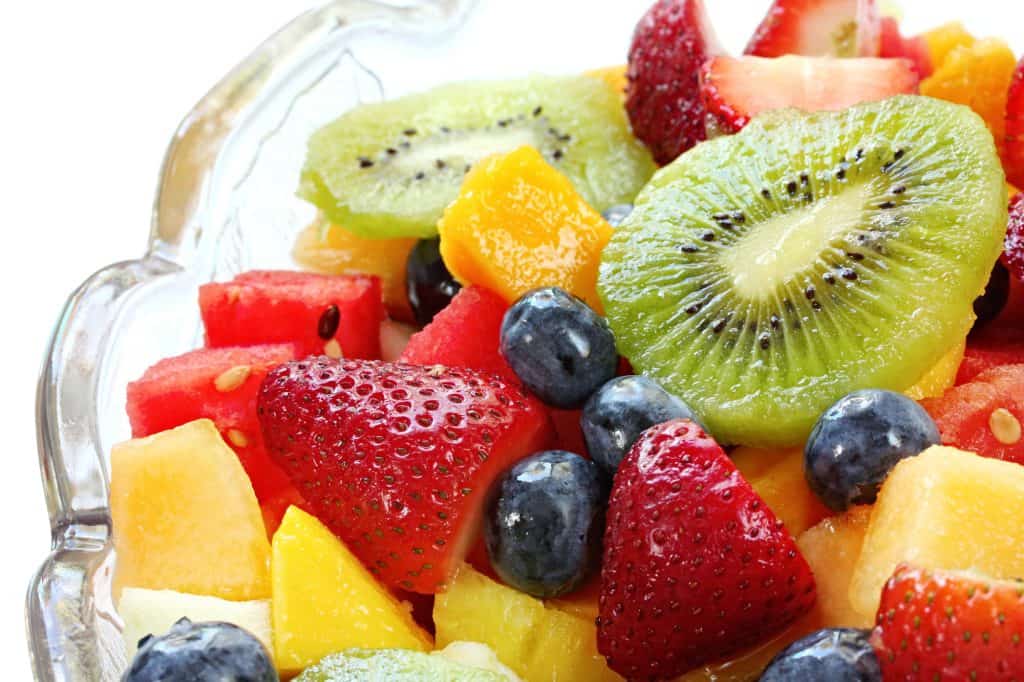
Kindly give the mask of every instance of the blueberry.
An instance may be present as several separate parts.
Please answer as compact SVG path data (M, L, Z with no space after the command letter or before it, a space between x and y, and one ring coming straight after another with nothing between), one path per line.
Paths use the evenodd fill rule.
M700 424L693 411L682 401L666 391L654 381L644 376L631 375L613 378L592 395L583 408L581 424L589 455L610 474L614 474L623 458L643 431L652 426L677 418L685 418Z
M1010 280L1010 273L1001 262L997 261L991 273L990 278L982 295L975 299L973 307L976 318L972 331L983 326L997 317L1005 306L1009 298Z
M518 300L506 313L501 328L501 352L517 375L530 390L545 402L558 408L571 409L580 407L594 391L616 374L618 358L613 335L607 322L579 299L558 288L552 287L532 290Z
M805 476L810 487L829 508L840 512L852 505L874 502L881 484L889 472L902 459L916 455L931 446L939 443L940 435L936 425L926 411L912 399L891 391L868 389L853 392L842 398L820 416L811 433L804 450Z
M484 527L486 545L493 568L506 583L537 598L550 598L565 594L577 588L598 567L608 486L599 466L575 453L555 450L536 454L517 463L499 482L490 503Z
M633 212L634 205L628 204L617 204L610 207L602 212L602 216L612 227L617 227Z
M406 285L408 298L416 320L420 326L428 325L435 315L447 306L461 287L448 270L441 258L439 247L439 238L420 240L409 254L406 267Z
M820 630L792 644L774 657L760 677L760 682L880 682L882 678L878 659L869 641L869 631L849 628L836 628Z
M183 617L163 636L149 636L140 641L139 650L123 678L123 682L165 682L169 680L188 680L196 682L277 682L279 678L268 653L257 638L237 626L221 622L194 623Z

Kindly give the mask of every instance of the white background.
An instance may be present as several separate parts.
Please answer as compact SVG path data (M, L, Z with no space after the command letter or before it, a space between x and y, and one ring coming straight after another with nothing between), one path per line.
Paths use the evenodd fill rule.
M24 590L33 571L48 551L48 528L38 474L34 427L34 384L45 343L65 297L85 277L108 262L140 256L145 246L151 201L162 152L180 119L209 86L274 29L312 3L298 0L110 0L41 2L8 2L0 12L0 225L4 247L0 252L0 308L5 331L0 379L0 422L4 444L0 450L0 537L5 549L0 557L0 647L6 679L29 679L22 615ZM961 17L975 33L1010 37L1019 51L1024 45L1024 10L1005 0L903 0L907 24L916 30ZM721 37L733 50L740 48L767 5L767 0L706 0ZM521 11L509 31L522 33L528 50L530 26L553 3L573 2L581 7L580 22L565 34L585 39L613 40L627 46L631 26L608 36L588 34L587 12L601 5L590 0L514 0ZM614 0L635 6L638 18L648 4L647 0Z

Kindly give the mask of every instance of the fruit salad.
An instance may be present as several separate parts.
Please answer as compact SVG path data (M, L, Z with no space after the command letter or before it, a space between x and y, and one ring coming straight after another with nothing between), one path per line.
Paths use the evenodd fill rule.
M249 271L199 288L204 347L157 362L127 387L131 439L111 452L110 499L116 554L113 588L129 662L125 682L241 680L495 682L917 680L1024 680L1024 259L1024 149L1024 65L1006 44L950 24L912 36L874 0L775 0L742 54L730 54L717 40L701 0L658 0L637 23L624 64L576 74L454 84L346 111L311 136L296 191L318 210L314 223L296 228L292 271Z

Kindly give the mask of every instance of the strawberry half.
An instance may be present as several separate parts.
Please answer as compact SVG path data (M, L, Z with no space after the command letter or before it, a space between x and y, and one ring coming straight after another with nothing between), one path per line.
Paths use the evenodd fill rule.
M872 640L885 680L983 680L988 681L1020 679L1024 666L1024 583L1017 581L991 581L971 574L952 571L928 571L902 564L884 587Z
M1012 80L1008 98L1005 139L1004 160L1008 181L1019 188L1024 188L1024 58L1022 58L1016 69Z
M552 432L546 410L537 400L497 376L466 369L428 367L320 357L279 366L266 377L259 393L258 412L267 447L320 519L356 554L372 573L389 586L429 594L441 589L473 540L482 506L494 479L520 459L547 446Z
M702 64L709 56L722 53L701 0L659 0L640 21L636 28L629 53L627 77L628 81L626 105L633 131L649 148L658 164L667 164L706 137L704 107L700 96L699 71Z
M630 679L672 678L704 663L727 656L778 633L811 608L815 599L814 576L789 533L716 443L689 420L674 420L647 430L629 452L616 473L607 514L598 621L598 648L613 670Z
M881 100L899 94L917 92L918 76L909 60L868 58L843 59L787 56L770 59L755 57L715 57L704 64L701 74L701 87L707 113L726 132L738 132L752 117L769 110L792 107L808 111L839 110L861 103Z
M877 57L880 50L880 20L875 0L775 0L746 47L745 54L764 57L775 57L787 55L850 57Z

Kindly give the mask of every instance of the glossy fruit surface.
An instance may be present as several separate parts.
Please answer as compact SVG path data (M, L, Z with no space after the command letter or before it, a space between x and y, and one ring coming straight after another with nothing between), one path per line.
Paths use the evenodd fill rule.
M441 310L449 305L461 286L450 273L441 257L440 248L440 240L436 237L419 240L408 255L405 272L405 283L407 295L417 324L421 326L427 326Z
M940 441L938 429L929 414L914 401L901 394L874 389L865 389L846 395L821 415L805 446L804 466L808 483L823 502L833 510L842 511L853 505L873 503L880 487L891 469L902 459L914 456Z
M277 682L278 676L268 652L256 638L235 625L221 622L192 623L188 618L182 618L167 633L149 638L140 648L123 678L124 682L164 682L168 680L189 680L195 682L222 682L227 679L248 682Z
M546 287L530 291L514 303L506 313L501 326L500 343L501 354L530 391L549 405L564 409L580 408L595 391L614 376L619 363L615 340L606 320L578 298L557 287Z
M598 645L614 670L627 677L670 678L706 663L727 657L783 631L811 608L815 598L814 579L795 542L717 444L689 420L675 420L645 431L616 472L608 510L602 569Z
M529 146L489 158L477 165L467 176L458 196L446 209L438 225L441 241L440 249L445 264L459 282L487 287L510 303L535 287L558 286L581 298L592 306L600 306L595 289L599 256L612 232L611 226L577 192L567 178Z
M873 614L862 614L853 607L850 599L849 590L855 567L859 561L865 537L870 522L872 508L868 506L858 506L838 515L823 519L816 525L803 532L796 542L814 573L817 590L817 600L813 610L805 620L811 620L817 627L832 628L870 628L874 622Z
M824 680L848 682L881 682L882 678L878 660L869 640L870 631L847 628L833 628L818 631L792 644L777 655L769 664L760 678L760 682L818 682Z
M683 418L700 423L695 414L682 400L669 394L654 381L644 376L628 375L611 379L589 398L583 409L581 423L589 454L609 475L613 475L623 458L643 431L650 427L674 419Z
M604 529L604 510L607 500L607 483L598 465L576 454L560 451L546 451L529 457L515 464L496 485L485 520L484 531L492 566L505 583L537 598L554 598L568 593L579 587L599 565L601 541Z
M546 448L552 436L550 422L543 406L519 387L496 376L462 368L427 367L322 357L284 365L272 371L264 382L259 399L259 417L270 454L288 474L313 511L386 586L431 594L441 589L467 549L494 479L522 458Z

